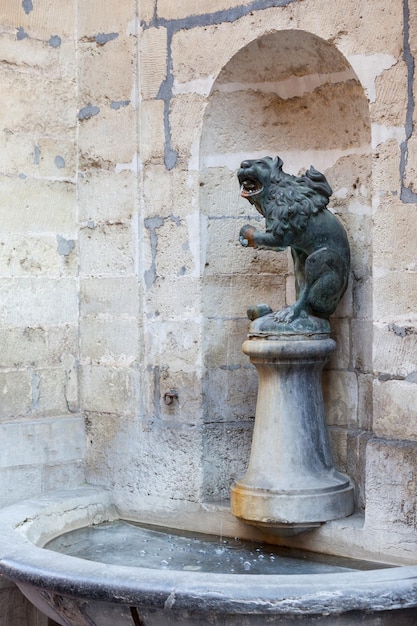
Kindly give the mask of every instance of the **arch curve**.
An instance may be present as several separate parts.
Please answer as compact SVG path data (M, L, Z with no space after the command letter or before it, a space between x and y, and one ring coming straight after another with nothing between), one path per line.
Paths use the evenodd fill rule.
M350 238L352 250L352 276L349 288L333 319L332 328L342 345L349 345L351 321L356 315L364 319L371 311L371 145L369 106L364 90L348 61L334 44L304 30L283 30L266 34L247 44L228 61L216 77L204 114L200 147L201 208L204 233L202 302L204 325L203 357L206 371L204 389L206 422L228 425L232 437L237 428L242 443L238 446L224 446L240 455L232 458L219 447L212 453L224 459L216 464L223 477L212 478L212 466L207 484L223 485L218 493L209 495L216 498L227 497L230 482L242 471L242 460L250 446L251 422L255 406L256 380L239 349L247 331L246 307L266 301L275 311L293 300L292 265L284 253L242 250L237 235L243 224L258 217L246 201L240 198L235 172L243 159L278 155L283 159L285 171L298 175L312 165L325 174L333 190L330 207L342 220ZM345 353L342 366L347 368L352 356ZM328 419L337 423L338 416L336 407Z

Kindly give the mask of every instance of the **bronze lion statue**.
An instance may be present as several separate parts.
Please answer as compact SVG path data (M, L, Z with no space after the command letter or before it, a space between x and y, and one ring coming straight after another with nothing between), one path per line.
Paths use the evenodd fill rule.
M332 191L324 175L311 167L300 178L286 173L282 170L283 161L279 158L267 158L243 161L237 175L241 186L241 195L251 203L265 219L265 233L248 224L241 228L239 240L243 246L280 251L290 247L294 264L296 293L296 302L275 314L274 319L278 322L290 323L300 317L313 316L326 319L334 312L347 287L350 263L350 251L346 233L341 223L327 208Z

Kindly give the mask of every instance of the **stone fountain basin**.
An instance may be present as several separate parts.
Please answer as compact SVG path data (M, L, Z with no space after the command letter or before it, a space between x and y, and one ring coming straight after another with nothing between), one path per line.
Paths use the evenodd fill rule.
M411 625L417 623L417 566L385 567L363 571L338 571L337 567L330 573L284 575L280 574L244 574L170 570L107 564L54 552L43 547L52 539L72 530L119 519L110 493L100 488L84 487L76 490L47 493L39 498L16 504L0 511L0 572L15 582L24 594L44 613L63 626L158 626L176 624L200 624L241 626L267 624L320 624L343 626L354 624L382 624Z

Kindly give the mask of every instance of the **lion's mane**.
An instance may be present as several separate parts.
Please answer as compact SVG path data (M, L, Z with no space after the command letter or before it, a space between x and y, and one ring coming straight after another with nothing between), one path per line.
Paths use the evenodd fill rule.
M272 232L279 237L289 230L300 232L306 229L308 220L327 207L332 191L324 175L312 167L302 176L298 177L282 172L282 162L279 158L278 162L274 162L271 168L271 175L263 201L263 211L268 223L268 230Z

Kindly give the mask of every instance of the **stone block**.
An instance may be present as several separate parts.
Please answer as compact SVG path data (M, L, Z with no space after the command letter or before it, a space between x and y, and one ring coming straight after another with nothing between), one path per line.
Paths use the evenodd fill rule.
M204 16L219 11L226 11L242 5L238 0L214 0L205 9L198 3L192 0L180 0L175 6L167 0L158 0L158 17L162 17L166 19L181 19L195 15Z
M391 271L383 271L374 278L373 303L373 313L376 320L389 323L391 320L413 318L417 307L417 283L415 277L415 272Z
M163 319L175 319L181 328L185 325L189 319L193 320L199 315L201 302L201 284L198 278L190 277L189 275L181 276L169 275L165 277L154 278L154 282L150 283L145 299L146 313L149 318L162 316Z
M398 57L401 53L402 7L387 0L382 0L376 4L357 5L348 14L343 3L336 3L333 10L329 12L326 0L319 0L314 6L313 11L310 3L297 4L297 23L299 27L314 33L327 40L337 36L338 46L344 55L357 54L358 49L368 54L390 53Z
M353 481L355 485L356 501L358 509L363 511L366 503L365 491L366 487L366 455L367 445L372 435L368 432L357 432L353 431L348 433L347 442L347 473Z
M75 132L74 138L69 141L62 138L57 139L53 139L46 137L41 138L37 144L37 148L38 152L36 157L39 161L39 173L41 177L62 178L70 178L74 179L76 174L76 153Z
M81 41L94 39L98 34L110 34L117 33L120 37L128 30L130 22L133 20L136 13L136 4L135 0L127 0L122 5L118 4L117 0L106 0L100 7L100 11L97 11L97 6L94 0L84 0L78 8L77 21L78 36ZM113 40L110 41L103 46L113 43Z
M249 459L252 435L252 424L230 424L226 423L221 425L206 425L204 429L202 462L203 470L203 483L202 496L204 501L228 500L230 496L230 488L234 481L242 477L246 470Z
M407 90L403 88L407 81L407 75L408 69L404 60L398 60L394 65L381 73L375 80L375 87L376 93L375 102L371 103L370 108L370 114L374 123L390 126L404 126L407 109Z
M76 324L78 319L78 306L77 285L75 279L68 278L56 279L58 280L43 277L29 278L24 277L13 279L0 279L0 284L2 295L2 301L0 307L0 324L4 326L18 326L29 327L46 326L62 324L69 325Z
M323 374L323 393L326 411L327 420L330 425L345 426L356 426L358 418L357 414L358 398L358 386L356 373L344 371L325 371Z
M147 322L145 334L145 349L149 362L161 365L169 365L170 371L182 371L186 372L195 371L199 356L199 347L201 328L199 320L187 320L186 324L181 326L177 320L169 320L154 318Z
M417 160L417 138L414 133L407 141L407 158L405 166L404 186L409 189L415 194L417 193L417 187L416 183L417 177L417 168L416 164Z
M37 495L42 492L42 472L41 467L34 465L25 465L27 466L9 467L4 467L0 468L0 507L4 507L14 503Z
M200 188L200 201L201 211L205 214L212 217L229 217L245 216L251 214L253 210L247 202L240 195L239 183L236 174L237 170L232 170L226 167L219 167L211 166L203 169L201 173ZM204 154L203 156L203 165L204 163Z
M29 179L15 179L0 177L0 192L2 215L0 227L0 232L8 235L20 233L24 234L28 233L37 234L44 232L49 233L57 233L69 238L76 236L76 190L75 185L69 182L60 182Z
M23 417L30 414L32 407L32 376L30 371L26 370L22 371L18 371L0 372L0 385L1 393L0 416L1 420L6 420L18 417Z
M373 137L372 141L374 145L373 160L373 173L372 177L374 190L380 207L385 206L392 207L393 198L400 197L401 185L400 170L399 166L400 156L400 140L405 139L405 136L391 139L389 130L385 127L374 126L372 130Z
M351 319L352 345L352 362L355 369L364 372L369 372L373 371L373 348L374 344L373 339L373 324L371 320L355 319Z
M0 343L2 347L2 368L20 368L30 366L34 368L45 367L52 367L60 365L65 354L77 355L78 349L78 326L61 326L45 328L39 326L33 327L0 327Z
M41 38L49 38L52 33L58 33L63 37L69 36L73 33L75 14L75 8L72 0L63 0L59 12L51 10L50 4L49 0L41 0L34 5L18 5L12 0L6 0L2 6L2 19L9 29L23 27L36 37Z
M33 370L31 372L32 412L32 416L39 416L43 418L68 415L77 411L78 407L77 398L77 393L70 389L69 397L67 396L68 378L68 372L62 367L60 368L48 368Z
M10 72L0 66L0 78L2 85L2 96L5 102L15 103L15 93L19 93L18 105L4 107L1 123L1 128L13 132L27 132L31 134L35 131L63 137L75 127L76 119L76 95L75 82L72 84L65 80L59 80L47 74L40 81L38 74ZM37 107L33 105L36 98Z
M344 220L348 213L363 215L369 213L369 206L371 202L371 179L372 157L371 148L369 145L369 150L362 154L355 154L345 155L338 158L334 165L326 170L326 177L333 190L333 194L331 198L331 204L332 210ZM370 127L369 129L369 142L370 140Z
M243 248L239 242L239 234L241 227L248 223L248 218L230 219L226 217L217 219L208 219L207 224L207 229L202 241L206 245L205 255L205 276L220 274L232 275L231 281L234 275L242 274L246 275L253 274L260 277L265 274L279 275L283 276L287 274L290 261L286 252L278 252L249 248ZM265 228L265 221L249 220L252 225L263 232Z
M326 367L328 369L335 369L344 370L348 369L351 361L351 356L350 352L351 348L351 333L349 319L347 318L343 318L331 317L331 330L332 328L331 336L336 342L336 351L332 354Z
M249 360L242 350L242 344L246 339L250 324L250 320L246 318L233 319L229 320L216 319L205 319L204 322L202 337L202 352L205 366L209 368L223 367L224 369L239 366L243 367L249 365Z
M16 175L24 171L28 175L35 173L38 167L33 164L34 156L34 148L35 139L25 133L21 134L11 133L4 129L0 129L3 148L0 154L0 165L2 173L9 176Z
M82 276L98 276L125 275L135 274L135 244L134 240L135 234L129 224L116 223L99 225L92 228L88 226L80 230L79 237L81 272Z
M342 306L344 301L347 297L347 301L348 306L346 310L349 310L349 303L350 305L350 315L357 319L366 320L372 319L373 311L373 285L372 276L369 268L367 267L358 272L351 275L351 281L341 303Z
M109 315L119 317L121 310L125 316L133 317L139 316L139 292L137 278L133 276L120 276L116 277L84 278L80 282L80 298L81 316Z
M338 427L330 427L328 430L334 463L338 470L346 474L347 470L348 444L347 445L348 433L346 429Z
M179 166L169 172L161 163L147 163L146 167L143 172L143 194L144 204L143 209L145 218L160 217L164 218L174 215L180 218L190 215L195 214L198 206L198 174L187 169L183 169Z
M11 468L21 466L40 466L48 464L66 463L72 461L80 461L84 455L84 426L82 418L78 417L65 418L66 417L54 419L38 419L34 421L2 423L0 427L3 450L0 460L0 468Z
M352 202L345 211L342 208L338 214L347 232L351 250L351 269L354 274L361 274L372 265L372 248L371 246L373 233L372 228L372 222L371 207L367 204L361 204Z
M168 365L153 365L148 368L146 385L147 389L145 404L145 415L150 419L161 419L170 424L181 424L196 425L200 424L202 408L201 403L202 394L200 372L195 370L186 371L174 369ZM169 393L175 389L176 396L169 404L169 398L165 394Z
M195 267L194 258L192 254L192 247L195 242L190 240L190 236L195 235L186 220L181 220L172 215L171 218L165 219L157 230L157 241L153 251L155 264L156 277L162 278L172 274L179 276L195 274ZM196 236L199 237L198 231Z
M150 28L142 31L140 39L140 89L141 95L144 100L152 99L157 97L161 85L166 78L167 66L167 33L166 28L160 27L156 28Z
M118 167L130 167L133 160L136 156L137 149L136 142L136 114L131 106L126 106L116 110L107 104L98 106L98 113L87 119L82 120L79 127L79 138L80 160L79 166L82 171L100 168L112 170Z
M159 426L155 424L153 428L145 431L143 436L142 461L142 486L141 490L143 494L170 499L178 499L192 501L201 501L202 466L201 468L202 436L201 429L185 424L179 427L178 425L171 426L165 424Z
M139 128L140 146L140 150L141 160L145 163L152 159L161 159L164 154L165 141L164 118L164 102L161 100L143 101L140 106Z
M34 236L28 235L23 238L20 234L15 235L2 233L0 237L0 247L1 251L0 262L0 277L32 277L41 276L58 279L67 276L75 276L78 271L78 264L77 245L74 239L62 237L61 235L41 234Z
M261 303L267 303L274 310L278 310L285 305L285 276L279 275L266 274L261 276L253 275L246 276L242 275L220 276L214 276L206 277L203 285L202 300L203 313L206 317L213 318L245 318L248 307Z
M135 318L112 317L100 318L94 316L85 318L81 321L80 334L80 343L81 359L85 362L89 362L111 366L116 366L127 367L131 366L138 360L140 347L138 323Z
M83 411L97 413L120 415L130 415L134 413L137 407L138 383L138 373L131 368L125 367L115 367L100 365L82 365L80 368L80 389L81 407Z
M223 366L216 368L209 368L205 371L203 381L203 402L204 420L207 423L241 422L253 420L255 415L258 381L256 370L248 363L243 366Z
M100 416L90 415L87 420L87 439L88 443L87 466L87 479L91 482L111 486L115 485L116 489L120 489L120 485L126 485L126 499L131 498L134 493L157 498L180 500L199 501L201 481L201 432L199 428L185 424L153 423L152 427L132 419L127 419L120 416ZM120 457L126 461L120 465Z
M395 322L383 324L376 322L373 326L373 363L375 372L380 376L388 378L393 377L414 379L417 374L417 366L415 357L417 348L417 328L414 322Z
M62 48L55 48L51 46L44 40L31 37L30 36L19 39L15 32L23 26L20 24L9 33L3 32L0 38L0 56L1 60L19 71L29 70L42 71L49 71L54 70L55 74L60 69ZM72 41L71 45L67 47L66 53L70 55L70 49L74 58L75 56L75 47Z
M54 465L44 465L41 470L42 482L42 491L47 491L56 489L59 485L59 488L69 488L81 485L85 482L85 463L84 458L81 460L68 463L61 463Z
M372 374L358 374L358 407L357 411L358 417L358 427L365 431L371 431L372 427L373 411L373 384L374 380Z
M86 455L85 460L86 478L89 483L103 485L110 487L117 485L128 485L128 490L136 489L142 484L143 476L142 472L143 454L139 451L143 449L143 437L140 422L135 418L131 418L120 415L98 414L91 413L85 418L86 440ZM119 462L122 457L125 463Z
M381 547L387 556L391 553L399 552L399 548L403 548L405 553L415 549L415 496L417 485L416 466L416 446L414 442L388 441L372 439L368 443L366 453L366 508L365 529L372 532L376 544L381 543Z
M417 383L400 380L391 380L383 381L375 380L373 392L374 405L373 426L373 430L377 436L389 439L404 440L417 440L417 426L415 418L417 402Z
M172 98L170 104L170 121L172 145L175 150L183 157L192 156L201 135L201 127L206 101L205 97L198 94L193 93L189 94L179 95ZM184 119L187 119L187 133L184 133Z
M128 222L137 211L136 200L135 177L131 171L117 172L99 169L92 169L79 178L78 182L79 204L79 218L81 222L97 223Z
M140 4L139 9L139 13L141 21L146 22L150 22L154 16L156 5L156 0L143 0Z
M384 203L375 213L373 217L374 222L373 237L373 261L378 270L385 269L393 270L416 271L417 267L415 244L417 231L415 206L410 204L404 204L397 199L391 199L390 203Z
M99 45L95 42L79 44L79 70L78 75L79 101L85 105L93 102L101 106L108 102L129 104L132 98L132 91L136 77L135 70L135 53L136 41L133 37L127 38L124 33L117 34L115 38L104 45ZM119 71L123 67L134 71Z

